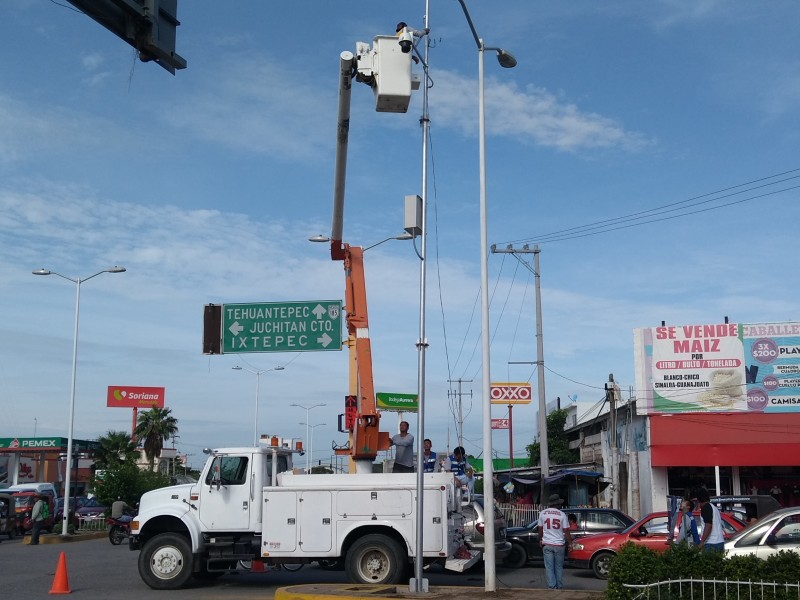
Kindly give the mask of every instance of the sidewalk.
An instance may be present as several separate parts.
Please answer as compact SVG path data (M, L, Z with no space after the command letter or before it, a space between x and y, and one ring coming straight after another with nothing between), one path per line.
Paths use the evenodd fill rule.
M105 530L101 530L82 533L77 533L66 536L62 536L59 534L49 534L41 533L39 540L39 544L56 544L69 543L108 537L108 532ZM25 545L30 545L31 536L27 535L22 542Z
M501 588L494 592L486 592L483 587L439 586L432 586L429 592L417 594L410 592L407 586L362 585L346 584L310 584L280 588L275 593L275 600L358 600L364 598L375 600L395 600L429 598L437 600L477 600L489 597L501 600L602 600L605 596L604 592L584 590L561 590L518 588Z

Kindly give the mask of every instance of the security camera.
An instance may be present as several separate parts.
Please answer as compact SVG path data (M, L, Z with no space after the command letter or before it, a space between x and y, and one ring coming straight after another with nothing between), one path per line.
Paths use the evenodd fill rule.
M413 35L408 28L404 28L399 34L399 43L402 53L408 53L411 51L413 43Z
M397 24L396 31L399 39L399 43L402 53L410 53L413 43L413 30L407 26L406 22L401 22Z

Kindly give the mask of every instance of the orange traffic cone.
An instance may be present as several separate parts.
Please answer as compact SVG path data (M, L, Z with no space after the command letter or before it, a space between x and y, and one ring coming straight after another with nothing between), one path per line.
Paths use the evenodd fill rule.
M59 561L52 588L49 593L52 594L69 594L71 591L69 584L67 569L66 557L65 552L62 551L60 555Z

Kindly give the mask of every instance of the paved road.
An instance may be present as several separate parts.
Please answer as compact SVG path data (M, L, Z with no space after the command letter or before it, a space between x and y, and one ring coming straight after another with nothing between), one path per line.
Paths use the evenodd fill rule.
M52 587L61 551L66 553L70 588L74 595L86 600L105 600L112 597L116 600L185 599L199 600L228 599L273 598L276 589L280 587L314 583L345 583L344 573L320 570L316 565L307 566L296 572L274 571L258 574L243 571L236 574L225 575L211 585L196 586L178 591L162 592L152 590L141 581L137 568L138 552L131 552L126 545L112 546L106 538L67 544L53 544L30 546L17 540L0 542L0 589L4 598L47 598ZM498 591L504 588L546 588L543 567L539 565L515 570L498 567L496 582ZM435 568L425 573L431 586L484 586L483 573L454 574ZM565 585L566 589L593 590L605 590L606 582L598 580L588 571L568 568L565 573Z

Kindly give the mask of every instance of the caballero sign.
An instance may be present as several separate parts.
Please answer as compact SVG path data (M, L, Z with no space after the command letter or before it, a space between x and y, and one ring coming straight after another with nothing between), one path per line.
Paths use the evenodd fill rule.
M155 407L164 408L165 404L165 387L116 386L108 386L107 401L107 407L143 408L147 409Z

